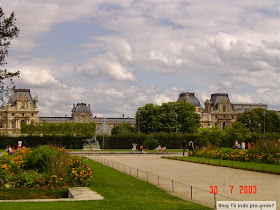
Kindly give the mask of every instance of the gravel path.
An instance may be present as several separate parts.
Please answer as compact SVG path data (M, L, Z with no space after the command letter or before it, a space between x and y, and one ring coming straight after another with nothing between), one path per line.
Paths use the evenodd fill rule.
M218 186L218 193L215 200L222 201L230 200L249 201L275 201L278 205L278 209L280 209L280 176L278 175L268 174L222 167L179 161L164 159L157 155L144 155L102 155L91 158L93 159L102 160L105 164L125 172L139 178L158 186L168 192L184 199L214 208L214 195L210 193L210 186ZM249 194L244 192L245 189L242 190L243 194L240 193L241 187L239 186L256 186L258 192ZM192 191L192 201L191 198L191 186L193 186ZM230 186L233 186L232 194Z

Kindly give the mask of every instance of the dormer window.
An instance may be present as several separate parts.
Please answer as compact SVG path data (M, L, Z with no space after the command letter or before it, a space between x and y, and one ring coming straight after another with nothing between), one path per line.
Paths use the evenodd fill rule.
M21 108L25 108L25 103L23 101L21 104Z
M226 106L223 106L223 112L226 112Z

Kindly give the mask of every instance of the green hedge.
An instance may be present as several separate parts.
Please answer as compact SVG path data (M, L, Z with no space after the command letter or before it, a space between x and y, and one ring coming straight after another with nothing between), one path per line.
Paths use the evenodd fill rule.
M141 145L143 145L143 142L152 135L154 139L158 141L161 146L165 146L170 149L177 149L181 147L181 142L184 138L187 141L191 140L194 141L195 145L202 146L200 141L199 138L199 134L182 134L170 133L172 134L166 133L153 133L146 135L147 134L142 134L118 135L104 136L105 149L131 149L132 147L132 143L136 143L138 144L137 149ZM97 138L100 143L101 148L102 148L103 142L103 136L98 136Z
M23 136L13 137L5 135L0 135L0 148L4 149L8 146L14 147L17 148L18 141L22 141L23 143L22 147L23 146L33 148L31 147L36 147L42 145L50 144L51 145L55 145L60 147L64 147L68 149L71 148L75 149L79 149L83 148L83 143L85 143L81 141L84 139L86 139L89 137L77 137L69 135L61 136L63 135L53 135L33 136L35 135L29 136Z

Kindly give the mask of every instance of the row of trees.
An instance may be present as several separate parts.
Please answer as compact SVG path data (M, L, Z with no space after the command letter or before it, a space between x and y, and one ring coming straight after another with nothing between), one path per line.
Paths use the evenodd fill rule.
M262 109L263 108L258 108L260 109L256 109L242 113L239 117L237 121L243 124L243 126L251 132L262 133L268 132L269 133L280 133L280 119L278 115L275 111Z
M51 123L45 122L41 124L32 124L28 125L24 123L21 126L21 133L26 134L32 135L35 134L45 134L60 135L64 135L85 136L92 136L95 134L96 128L96 124L92 122L88 123L73 123L69 122L61 123Z

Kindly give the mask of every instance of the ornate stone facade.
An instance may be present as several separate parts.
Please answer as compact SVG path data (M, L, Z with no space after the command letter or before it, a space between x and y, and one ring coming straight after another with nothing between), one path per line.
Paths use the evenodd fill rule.
M78 103L77 105L73 104L72 113L72 118L74 123L84 123L93 122L93 116L90 109L90 104L86 105L85 103Z
M217 126L221 129L223 129L227 126L232 126L236 122L239 115L243 112L258 108L262 108L267 109L267 105L259 103L250 104L246 103L231 103L227 93L218 93L212 94L210 100L206 100L204 110L200 105L200 103L193 93L186 92L179 95L179 99L176 101L184 101L190 103L196 107L196 113L200 114L201 118L200 123L201 128L204 128Z
M205 105L204 113L202 113L203 119L202 117L201 123L201 127L210 127L217 126L221 129L223 129L227 126L232 126L237 119L238 115L228 97L228 94L224 93L216 93L211 95L211 99L210 100L206 100Z
M13 93L9 98L7 105L0 107L0 132L11 133L20 133L21 123L32 124L37 123L39 122L38 109L38 100L37 96L34 98L32 98L30 93L30 89L15 89Z

